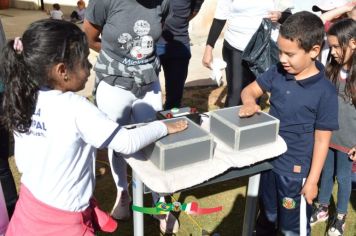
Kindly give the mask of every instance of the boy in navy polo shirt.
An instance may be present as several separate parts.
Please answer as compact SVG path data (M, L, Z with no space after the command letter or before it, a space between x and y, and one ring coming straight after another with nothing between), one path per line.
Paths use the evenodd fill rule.
M271 93L269 113L280 120L280 126L279 135L287 142L288 151L272 160L273 170L261 173L260 198L260 212L256 227L256 235L277 235L278 231L284 235L311 235L309 220L312 212L312 202L319 190L317 185L326 156L332 131L338 129L338 122L337 118L338 110L336 89L325 76L323 65L316 60L324 38L324 26L319 17L303 10L291 16L281 25L278 41L280 63L272 67L244 89L241 95L243 104L239 114L242 117L250 116L260 111L260 107L256 104L256 99L266 91Z

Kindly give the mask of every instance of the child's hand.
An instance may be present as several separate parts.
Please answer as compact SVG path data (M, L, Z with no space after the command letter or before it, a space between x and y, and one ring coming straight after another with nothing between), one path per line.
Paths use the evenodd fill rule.
M254 115L256 113L261 111L261 107L259 105L255 104L245 104L240 108L238 116L239 115L241 117L248 117Z
M309 184L308 181L306 181L301 191L301 195L304 195L304 197L308 204L312 204L314 199L317 197L318 192L318 188L317 184Z
M168 134L171 134L179 132L185 130L188 126L188 122L185 120L178 120L180 121L169 123L165 123L166 127L167 125Z
M348 153L350 159L354 161L356 161L356 146L355 146L353 147L352 147Z

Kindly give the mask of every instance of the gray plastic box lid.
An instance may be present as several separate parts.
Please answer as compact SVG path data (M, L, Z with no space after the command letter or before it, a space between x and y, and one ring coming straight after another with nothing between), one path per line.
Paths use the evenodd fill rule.
M236 106L213 111L210 114L210 132L234 150L241 150L268 143L275 142L278 136L279 124L279 120L276 118L264 112L260 112L250 117L245 118L241 118L237 115L241 106Z
M211 159L213 155L213 146L214 144L212 135L190 120L184 117L165 120L161 120L166 123L177 121L183 119L188 121L188 128L180 133L170 134L156 141L143 149L147 159L160 169L164 171L174 169L194 163L203 161L207 161Z

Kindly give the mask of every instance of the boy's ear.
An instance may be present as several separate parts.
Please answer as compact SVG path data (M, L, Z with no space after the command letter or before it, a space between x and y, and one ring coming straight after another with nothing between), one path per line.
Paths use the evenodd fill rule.
M309 50L310 57L313 59L311 60L316 60L318 55L319 55L321 49L320 45L314 45L310 51Z

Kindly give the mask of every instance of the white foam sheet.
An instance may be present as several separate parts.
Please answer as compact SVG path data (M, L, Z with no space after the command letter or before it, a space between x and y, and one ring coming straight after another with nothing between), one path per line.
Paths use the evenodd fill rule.
M216 137L214 137L215 146L212 160L192 164L188 166L181 167L167 171L162 171L155 166L151 161L147 160L142 152L138 152L125 158L127 162L146 186L156 193L171 193L197 185L207 181L212 178L234 167L245 167L275 157L283 153L288 149L285 142L279 135L276 142L264 145L262 145L240 151L235 151L226 145ZM209 130L209 120L205 118L203 121L202 128Z

